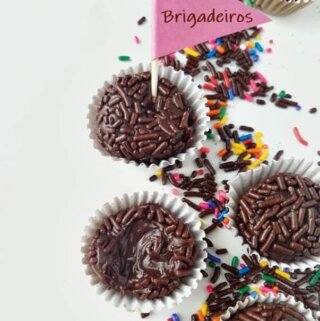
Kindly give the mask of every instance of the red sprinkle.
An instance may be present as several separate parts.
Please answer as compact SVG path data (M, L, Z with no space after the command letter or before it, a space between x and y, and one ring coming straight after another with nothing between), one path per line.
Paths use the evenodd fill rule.
M200 151L201 154L208 154L210 151L211 150L207 147L201 147L199 151Z
M176 196L180 196L178 195L180 194L178 189L174 188L172 188L171 191L172 194Z
M205 171L202 169L200 169L197 171L198 175L204 175Z
M307 146L309 145L308 141L305 140L301 135L297 127L295 127L294 126L293 131L295 137L302 145Z

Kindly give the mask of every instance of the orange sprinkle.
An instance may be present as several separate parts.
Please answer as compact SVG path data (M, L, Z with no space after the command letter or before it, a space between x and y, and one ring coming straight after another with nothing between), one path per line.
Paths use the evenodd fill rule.
M213 123L213 127L216 129L218 129L222 127L221 123L219 122L214 124Z
M220 319L221 321L220 316L213 316L211 319L211 321L220 321Z
M272 287L272 289L274 292L278 292L279 290L280 289L276 286Z
M225 53L225 51L224 47L223 47L219 45L217 47L216 45L216 50L221 54Z
M223 224L228 225L230 221L228 217L225 217L223 220Z
M216 109L217 110L212 110L207 113L208 116L215 116L219 114L220 112L220 110Z
M261 151L261 149L259 148L251 148L247 150L248 153L253 154L260 153Z
M205 320L203 315L201 311L202 310L198 310L197 312L198 320L200 321L204 321Z
M269 146L267 144L263 144L262 147L264 149L269 149Z
M228 149L223 149L221 150L216 154L221 157L222 157L226 155L228 151L226 150Z
M211 107L215 105L215 101L213 100L207 100L206 105L207 107Z
M218 102L219 106L223 107L227 107L227 102L224 101L220 101Z

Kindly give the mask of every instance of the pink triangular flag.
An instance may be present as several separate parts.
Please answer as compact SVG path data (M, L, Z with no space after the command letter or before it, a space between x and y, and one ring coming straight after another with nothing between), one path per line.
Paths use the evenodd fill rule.
M154 0L153 13L153 36L152 59L154 59L194 45L203 42L262 24L272 20L258 11L245 5L238 0Z

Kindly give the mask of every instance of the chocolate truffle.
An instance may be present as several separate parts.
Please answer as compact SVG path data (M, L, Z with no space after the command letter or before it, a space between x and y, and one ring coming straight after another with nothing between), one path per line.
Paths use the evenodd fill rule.
M91 241L86 254L86 259L93 272L103 284L126 295L137 297L141 300L162 298L169 295L178 287L185 277L192 275L194 263L197 257L196 241L190 231L190 227L167 210L159 205L150 203L126 209L106 218L96 232Z
M252 321L307 321L305 318L295 307L288 304L281 303L277 304L269 303L259 303L254 305L243 310L237 312L229 321L243 321L245 320Z
M307 257L320 255L320 245L319 241L320 229L320 198L319 193L320 189L320 185L314 183L311 179L288 173L280 173L251 188L240 200L238 204L238 210L236 216L236 222L239 232L250 246L264 256L279 262L289 263Z
M182 92L166 78L160 78L158 88L158 96L153 100L151 96L151 77L150 72L144 72L139 74L127 75L117 78L114 83L107 86L97 114L97 124L98 130L97 135L101 145L107 152L114 156L147 164L153 163L157 164L161 161L184 152L189 148L193 146L195 130L196 116L193 110L186 100Z

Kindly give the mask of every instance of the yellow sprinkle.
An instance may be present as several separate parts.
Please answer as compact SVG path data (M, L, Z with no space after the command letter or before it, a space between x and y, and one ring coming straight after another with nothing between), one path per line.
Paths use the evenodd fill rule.
M260 266L264 268L268 266L268 261L264 260L263 260L261 261L260 262Z
M255 46L254 42L250 40L251 41L247 41L246 44L246 45L250 47L251 49L255 47Z
M267 159L269 155L269 151L267 150L263 150L260 157L259 156L259 160L263 161Z
M263 145L263 141L261 139L257 139L256 142L256 147L258 148L262 148Z
M226 115L220 120L220 124L223 125L225 125L226 124L228 120L228 116Z
M262 294L262 291L258 288L252 288L251 291L254 291L260 294Z
M185 48L184 50L185 54L186 54L193 57L198 57L199 55L200 54L196 51L190 48Z
M250 154L246 155L243 159L244 160L249 160L251 157L251 155Z
M290 279L290 274L287 273L278 268L275 270L275 272L276 274L280 276L281 276L286 279Z
M258 159L254 161L249 165L246 167L250 170L253 169L259 166L262 162L262 161Z
M257 35L255 38L257 39L255 40L261 40L262 39L261 35Z
M208 311L208 307L206 303L203 303L201 306L201 311L204 316L206 316Z
M155 172L155 174L157 177L161 177L162 175L162 171L163 170L159 169Z
M246 147L245 146L238 143L236 143L232 142L231 145L233 148L240 150L243 152L246 151Z
M200 228L203 229L203 228L205 225L205 224L204 220L200 219L199 222L200 220Z
M263 137L263 133L261 132L255 132L254 135L256 139L261 139Z
M239 155L243 153L244 151L237 148L232 148L232 151L234 155Z

